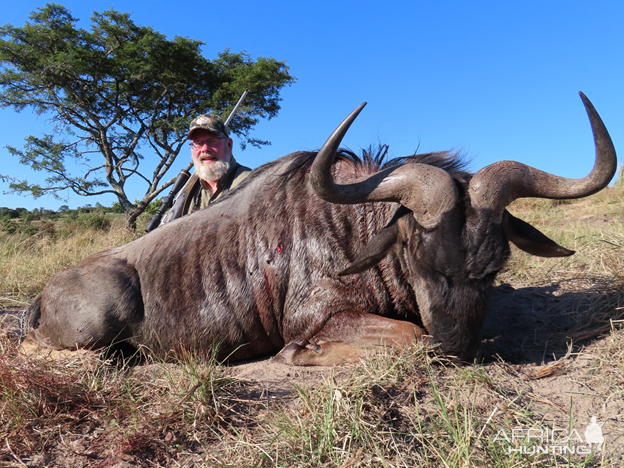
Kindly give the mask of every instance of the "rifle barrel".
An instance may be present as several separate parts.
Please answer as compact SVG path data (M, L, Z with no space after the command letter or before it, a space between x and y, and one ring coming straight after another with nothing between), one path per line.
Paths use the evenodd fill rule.
M228 127L231 121L237 112L238 109L249 92L246 89L239 99L237 103L228 117L224 123L225 127Z

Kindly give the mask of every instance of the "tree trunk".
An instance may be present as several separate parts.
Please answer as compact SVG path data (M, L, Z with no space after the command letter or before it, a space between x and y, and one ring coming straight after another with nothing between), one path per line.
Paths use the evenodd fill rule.
M126 219L126 229L133 231L136 231L137 226L136 225L138 218L143 212L144 210L140 209L136 207L134 207L125 211Z

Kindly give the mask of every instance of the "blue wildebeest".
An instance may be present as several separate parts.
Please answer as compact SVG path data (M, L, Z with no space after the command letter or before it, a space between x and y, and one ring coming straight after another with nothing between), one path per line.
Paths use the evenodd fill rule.
M617 165L615 151L607 131L591 103L581 94L590 120L596 147L596 164L589 175L581 179L565 179L516 162L502 160L472 174L464 171L459 160L449 153L416 155L382 164L370 158L359 159L337 150L342 138L363 106L355 110L335 131L318 153L296 152L257 168L240 186L209 208L164 226L131 243L92 255L77 265L55 274L30 307L31 332L25 342L58 349L97 348L119 341L146 348L159 357L182 351L208 353L218 344L221 357L242 360L276 354L278 360L297 365L330 365L354 360L368 348L381 344L402 347L425 333L447 354L469 361L479 354L481 325L486 314L494 279L510 255L509 241L530 254L542 256L565 256L573 254L506 210L511 201L523 197L566 199L588 196L604 188L613 177Z

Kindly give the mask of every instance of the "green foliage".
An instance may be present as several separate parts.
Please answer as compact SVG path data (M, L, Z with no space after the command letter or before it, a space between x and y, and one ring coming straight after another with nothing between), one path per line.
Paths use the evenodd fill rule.
M145 214L151 217L151 216L155 215L161 204L161 200L157 199L150 203L145 210Z
M13 222L9 219L5 217L1 217L3 218L0 218L0 230L9 234L13 234L17 232L18 230L18 224Z
M113 210L110 212L117 213L123 213L123 209L120 203L118 202L113 202L111 210Z
M36 219L34 218L36 217L34 213L32 213L25 211L27 212L23 212L20 214L20 218L24 220L27 223L29 223Z
M19 218L19 213L17 210L5 207L0 207L0 218L4 218L6 217L10 219Z
M51 116L55 131L43 136L29 136L23 149L10 147L8 151L33 170L48 173L45 183L39 184L0 175L3 180L10 180L11 191L31 193L34 197L70 190L80 195L115 194L131 225L157 195L174 182L164 177L184 145L189 121L197 115L208 111L227 116L245 89L250 94L229 128L241 138L243 148L247 143L257 146L269 143L250 137L249 132L260 119L273 117L278 113L281 88L294 82L285 63L269 58L252 59L248 54L224 51L211 61L201 55L201 41L178 37L170 40L150 27L136 25L127 14L112 9L101 13L94 12L90 31L76 27L77 19L63 6L51 3L31 14L24 27L0 26L0 106L18 111L28 108L39 114ZM134 205L126 196L125 185L134 175L148 186L142 199ZM145 150L156 153L159 159L156 168L142 173L140 166ZM88 168L84 173L75 174L69 162Z
M33 225L29 222L20 223L13 220L2 218L0 221L0 230L8 234L13 234L20 233L25 235L30 236L37 234L39 230L38 226Z
M8 234L23 234L27 236L40 235L54 237L57 233L54 221L59 220L59 215L53 211L42 208L29 211L25 209L14 210L4 207L0 207L0 230ZM67 207L62 211L64 221L68 224L73 224L75 228L87 228L99 230L108 230L111 226L111 221L106 213L115 213L115 208L108 208L101 205L94 209L91 205L86 205L75 210L71 210ZM33 222L38 220L38 224Z
M99 213L94 213L83 217L79 218L83 226L99 230L106 230L110 229L111 223L105 214Z

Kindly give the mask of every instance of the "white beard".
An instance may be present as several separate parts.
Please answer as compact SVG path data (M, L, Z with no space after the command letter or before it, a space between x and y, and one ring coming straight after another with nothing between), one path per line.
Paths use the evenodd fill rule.
M220 179L227 174L231 166L230 161L213 161L208 167L203 165L199 159L194 162L195 172L199 178L203 180L212 182Z

